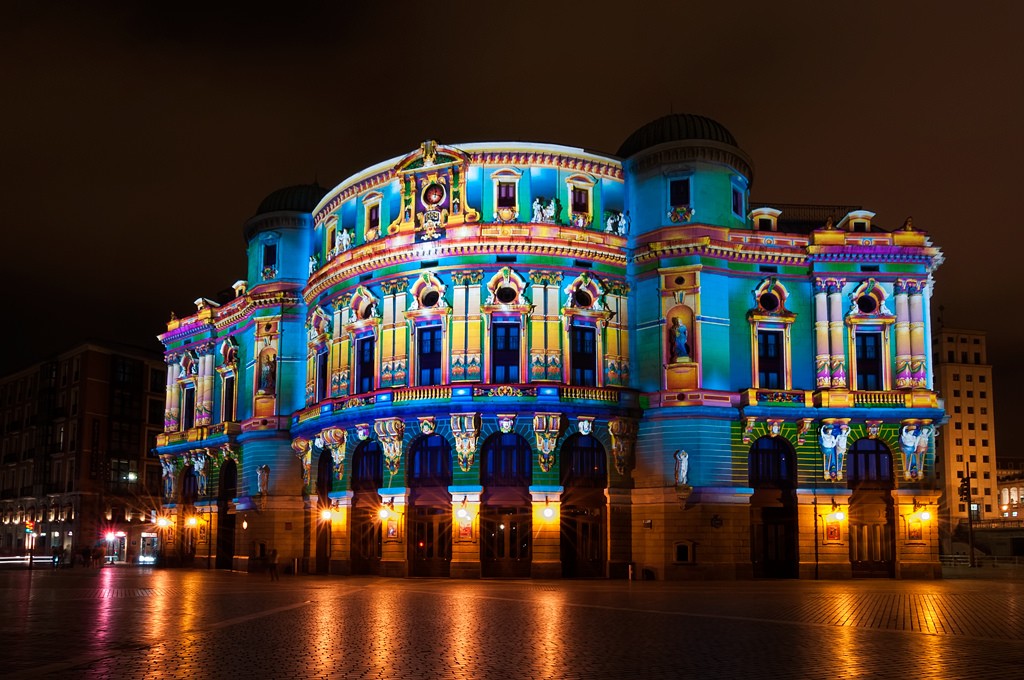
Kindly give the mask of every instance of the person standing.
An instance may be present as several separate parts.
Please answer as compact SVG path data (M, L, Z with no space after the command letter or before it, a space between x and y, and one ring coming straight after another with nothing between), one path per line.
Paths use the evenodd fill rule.
M273 549L270 554L269 559L269 567L270 579L273 581L279 580L278 565L278 553L277 549Z

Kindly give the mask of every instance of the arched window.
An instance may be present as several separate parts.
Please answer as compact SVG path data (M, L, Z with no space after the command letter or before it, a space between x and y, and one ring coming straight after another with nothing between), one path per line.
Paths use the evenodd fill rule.
M788 441L781 437L771 437L767 436L760 438L752 444L748 457L748 471L749 485L754 488L780 488L787 489L793 487L796 479L796 455Z
M517 433L494 433L484 443L482 449L482 483L487 486L528 486L532 480L531 448L528 442Z
M368 440L361 443L356 449L353 455L352 472L352 491L367 490L376 491L383 486L382 453L379 444L374 440Z
M606 486L607 475L605 450L598 439L591 435L575 434L568 438L562 446L560 467L561 475L561 484L565 486L602 488Z
M447 486L451 484L451 452L450 445L444 437L436 434L423 436L416 439L410 448L408 458L409 467L408 471L410 485L419 486Z
M885 443L879 440L865 437L857 440L851 447L847 460L847 478L849 487L889 489L893 488L892 453Z

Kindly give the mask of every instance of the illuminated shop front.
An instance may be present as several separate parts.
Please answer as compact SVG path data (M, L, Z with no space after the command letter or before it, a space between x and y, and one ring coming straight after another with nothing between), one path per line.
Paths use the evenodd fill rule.
M932 388L929 346L932 275L942 255L910 221L895 231L882 230L860 207L750 205L751 163L725 127L704 117L678 114L637 129L614 157L559 145L524 143L424 144L408 154L360 171L330 190L311 185L271 193L245 227L249 268L230 301L196 300L196 314L171 320L163 336L167 365L165 428L158 450L164 467L165 504L183 530L174 546L182 560L222 568L255 568L277 550L282 564L317 573L483 577L627 577L664 579L774 577L930 577L939 574L935 521L934 438L944 416Z

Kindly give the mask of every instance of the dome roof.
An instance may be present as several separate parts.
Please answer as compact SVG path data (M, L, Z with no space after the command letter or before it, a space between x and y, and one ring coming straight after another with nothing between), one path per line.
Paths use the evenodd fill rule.
M643 150L664 143L688 140L706 140L730 145L734 147L738 146L734 137L723 125L707 117L691 114L669 114L644 125L631 134L619 148L617 155L623 158L627 158Z
M256 215L279 211L287 211L307 213L311 213L318 203L326 194L328 190L315 183L308 185L297 185L276 190L263 199L256 211Z

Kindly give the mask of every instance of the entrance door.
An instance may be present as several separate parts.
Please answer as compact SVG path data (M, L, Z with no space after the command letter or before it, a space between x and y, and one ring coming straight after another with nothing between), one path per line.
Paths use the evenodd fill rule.
M481 571L483 576L494 577L529 577L531 571L532 511L531 507L505 507L489 508L485 506L481 519Z
M451 509L447 507L414 507L411 519L411 532L410 551L411 573L415 576L425 576L446 577L450 575L450 568L452 545L452 526Z
M375 509L367 503L360 503L356 500L352 506L351 549L351 566L353 574L379 574L382 549L382 522L379 518Z
M220 569L232 569L234 565L236 514L230 512L231 503L237 494L237 464L232 460L228 459L220 469L217 508L216 557L215 568Z
M760 507L761 522L753 524L753 537L754 575L758 577L771 578L796 578L798 574L797 545L797 520L794 510L788 507Z
M853 577L864 578L891 578L895 576L895 533L894 510L892 498L887 491L854 492L851 497L849 526L850 536L850 558Z
M604 577L604 533L601 508L596 507L590 508L563 505L561 511L561 529L560 552L563 577Z

